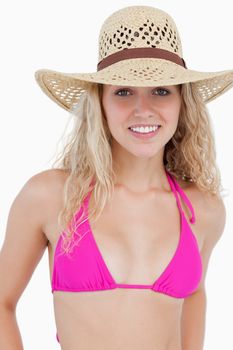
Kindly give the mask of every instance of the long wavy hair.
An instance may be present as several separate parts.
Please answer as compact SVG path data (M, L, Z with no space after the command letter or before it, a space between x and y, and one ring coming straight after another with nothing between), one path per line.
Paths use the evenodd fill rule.
M93 190L94 202L99 204L87 212L90 219L96 220L101 213L107 201L111 199L114 190L115 174L112 168L111 135L104 113L102 104L103 84L90 83L86 86L77 106L69 113L73 123L72 131L68 134L65 145L52 166L53 168L66 170L69 175L65 182L63 194L63 206L58 217L58 223L63 228L62 235L63 239L62 246L64 252L69 253L75 245L78 245L80 240L83 236L78 231L78 227L83 221L85 213L83 209L79 220L73 215L80 209L85 198L89 192ZM165 146L163 159L164 167L177 179L182 179L187 182L194 182L199 189L224 197L220 172L216 162L216 155L213 128L207 108L194 84L189 83L180 85L181 103L180 113L177 128L173 136Z

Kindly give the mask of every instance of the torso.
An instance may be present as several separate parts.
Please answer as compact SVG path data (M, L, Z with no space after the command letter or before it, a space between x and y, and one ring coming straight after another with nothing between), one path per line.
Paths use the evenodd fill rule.
M113 290L74 293L58 291L53 292L56 324L61 344L63 350L76 350L103 349L114 350L119 349L152 350L181 350L180 323L183 299L176 298L146 289L115 289ZM175 197L168 184L168 191L150 193L145 196L133 194L116 187L111 205L106 205L99 219L94 223L90 222L95 239L107 265L117 283L140 284L152 284L161 273L170 261L176 249L180 234L180 216ZM57 181L57 191L53 191L48 202L48 217L44 228L44 232L48 239L50 277L52 278L53 259L55 247L61 231L57 223L57 218L62 205L62 190L67 174L59 170L52 170ZM188 184L182 180L177 181L190 200L195 210L196 221L194 225L190 224L193 232L196 237L200 251L202 247L205 229L202 224L199 202L200 195L194 184ZM181 201L182 207L188 222L191 214L185 204ZM92 195L89 205L90 209L94 204Z

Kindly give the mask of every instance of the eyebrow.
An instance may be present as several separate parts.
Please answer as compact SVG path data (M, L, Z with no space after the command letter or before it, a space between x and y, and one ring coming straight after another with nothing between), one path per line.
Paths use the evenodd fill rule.
M159 86L155 86L143 87L141 88L148 88L148 90L153 89L159 88L170 89L174 88L178 90L179 90L179 85L170 86L160 85ZM120 86L114 85L112 85L111 88L112 90L119 89L136 89L139 87L137 86L126 86L118 85Z

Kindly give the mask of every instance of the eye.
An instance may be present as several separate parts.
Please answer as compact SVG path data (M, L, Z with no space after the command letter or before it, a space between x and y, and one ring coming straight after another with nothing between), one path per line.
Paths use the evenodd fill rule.
M159 87L159 88L154 89L155 93L155 95L164 96L168 95L169 93L170 95L170 91L164 88ZM117 90L114 94L117 96L124 97L128 96L127 93L131 94L129 93L131 92L127 89L121 89Z
M127 96L127 95L123 93L122 95L122 92L127 92L125 93L130 92L126 89L119 89L121 90L117 90L114 94L121 97Z
M169 92L171 91L166 90L168 89L161 88L157 88L156 87L155 92L158 92L158 95L161 96L165 96L171 93Z

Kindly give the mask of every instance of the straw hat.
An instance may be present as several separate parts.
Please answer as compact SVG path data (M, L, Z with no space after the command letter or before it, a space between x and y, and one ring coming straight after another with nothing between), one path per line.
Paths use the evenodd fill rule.
M194 82L200 92L204 102L209 102L222 94L232 87L233 81L233 70L213 72L201 72L188 69L183 58L182 47L180 37L176 25L170 15L159 9L149 6L130 6L121 9L115 12L106 19L102 25L99 36L99 55L97 71L90 73L65 73L47 69L40 69L35 72L35 78L44 93L60 106L67 110L72 110L77 104L88 83L90 82L115 85L130 86L164 86L180 84L190 82Z

